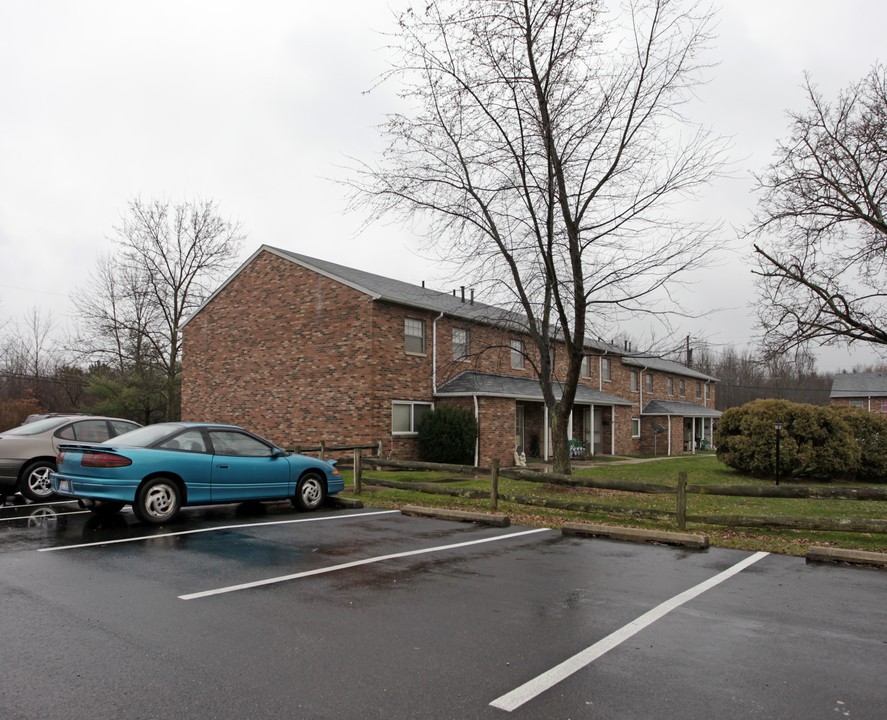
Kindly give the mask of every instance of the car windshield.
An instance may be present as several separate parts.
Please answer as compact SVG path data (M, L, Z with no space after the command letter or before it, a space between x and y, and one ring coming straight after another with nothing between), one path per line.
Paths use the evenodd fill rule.
M182 429L181 425L170 423L159 423L136 429L105 441L101 444L114 445L124 445L134 447L147 447L169 435Z
M27 436L43 433L67 422L71 419L67 417L53 417L47 418L14 428L3 432L2 435Z

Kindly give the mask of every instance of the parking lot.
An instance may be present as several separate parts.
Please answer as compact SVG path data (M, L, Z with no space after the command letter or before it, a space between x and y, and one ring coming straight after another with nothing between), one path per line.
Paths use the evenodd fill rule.
M369 508L298 513L287 502L186 509L175 524L155 529L137 522L128 510L111 518L97 518L71 504L3 506L0 516L0 581L4 607L0 623L0 705L4 718L268 718L882 718L887 700L887 575L884 571L807 563L801 558L716 549L701 552L564 536L558 531L526 527L495 528L405 516L395 511Z

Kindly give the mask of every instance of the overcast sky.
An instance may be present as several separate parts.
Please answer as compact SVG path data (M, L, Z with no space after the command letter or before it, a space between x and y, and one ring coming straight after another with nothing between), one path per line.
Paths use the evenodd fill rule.
M204 1L56 0L0 0L0 323L21 318L35 307L53 314L63 326L70 314L69 292L86 281L100 254L110 250L113 231L131 199L213 199L224 216L241 223L247 237L243 258L265 243L419 284L449 289L436 266L420 255L418 241L399 226L376 226L356 235L362 218L345 214L342 188L330 181L349 155L372 159L382 146L375 128L393 99L388 90L364 94L384 66L383 33L393 27L392 10L407 4L400 0L348 0L320 3L297 0ZM879 58L887 16L887 2L875 0L721 0L710 84L701 89L693 114L719 134L731 137L735 179L719 182L700 201L699 214L725 220L721 267L705 272L684 299L697 312L716 307L727 309L681 325L678 331L721 345L745 346L756 332L748 248L728 228L744 225L754 204L749 174L768 165L777 140L787 133L786 109L804 109L803 72L808 70L827 98L863 76ZM821 353L820 370L848 369L874 356L859 348Z

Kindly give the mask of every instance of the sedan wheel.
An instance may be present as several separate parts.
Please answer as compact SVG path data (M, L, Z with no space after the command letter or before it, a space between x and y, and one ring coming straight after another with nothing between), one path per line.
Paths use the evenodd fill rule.
M303 510L316 510L322 503L325 496L325 485L323 480L318 474L310 473L302 477L299 482L296 490L296 494L292 501L296 508Z
M178 485L173 481L166 478L156 478L144 484L137 493L136 500L133 504L133 512L141 521L152 524L160 524L168 521L175 517L181 506L181 495Z
M22 495L33 502L39 502L49 500L53 495L51 487L50 473L55 472L56 468L54 463L47 461L36 461L25 468L20 485L20 490Z

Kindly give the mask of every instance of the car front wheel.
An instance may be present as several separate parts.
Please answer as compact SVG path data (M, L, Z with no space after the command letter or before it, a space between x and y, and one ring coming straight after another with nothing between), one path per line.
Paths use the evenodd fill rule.
M144 522L151 524L160 524L172 520L177 514L181 506L181 492L178 485L171 479L162 477L153 479L147 482L139 489L132 507L135 515Z
M295 496L292 501L297 509L309 511L317 509L323 502L325 495L325 485L323 479L319 474L313 473L308 473L301 478L297 486Z
M57 469L55 463L41 460L29 464L24 470L20 484L20 490L22 495L32 502L39 502L49 500L53 495L51 485L50 474Z

